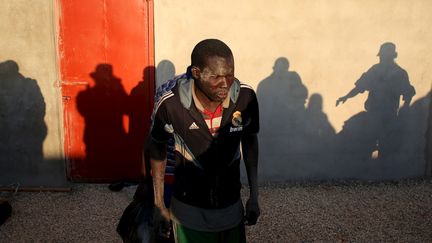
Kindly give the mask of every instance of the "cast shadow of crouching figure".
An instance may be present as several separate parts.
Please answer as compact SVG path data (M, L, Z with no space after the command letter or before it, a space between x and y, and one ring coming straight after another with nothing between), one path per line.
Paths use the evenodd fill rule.
M123 122L123 116L128 114L128 96L121 83L121 80L113 75L112 65L108 64L99 64L94 72L89 75L94 79L95 85L80 92L77 97L77 106L78 110L85 120L84 138L84 142L86 146L86 165L98 174L94 177L101 178L111 178L120 175L128 174L129 167L124 163L128 162L128 151L127 136ZM117 168L116 172L109 172L100 168L92 168L92 166L98 167L102 162L108 168Z
M36 80L24 77L19 71L18 65L15 61L9 60L4 62L0 63L0 158L0 177L4 179L11 175L19 176L37 174L41 162L43 162L43 142L47 134L47 128L44 121L45 111L45 102Z
M302 138L304 134L305 102L308 95L307 89L303 84L300 77L296 71L289 71L289 64L288 59L281 57L276 60L274 65L272 74L260 82L257 89L257 94L260 107L260 150L261 172L265 180L267 176L284 178L288 166L287 161L300 161L299 152L303 150L305 145Z
M319 94L312 94L309 98L306 110L305 129L305 138L308 142L307 150L317 159L321 160L321 163L331 153L333 141L336 133L335 130L328 120L327 115L323 111L323 97Z

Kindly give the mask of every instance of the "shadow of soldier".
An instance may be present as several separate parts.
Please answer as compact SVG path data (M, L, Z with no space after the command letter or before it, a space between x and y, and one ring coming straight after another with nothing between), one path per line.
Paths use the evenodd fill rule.
M378 55L379 63L374 65L368 70L356 81L355 86L348 94L339 98L336 104L344 103L347 99L352 98L358 94L367 91L368 95L364 105L365 111L358 113L346 121L342 129L337 136L336 144L339 163L345 177L379 178L383 179L397 178L416 174L413 164L407 165L406 155L400 153L401 148L410 140L406 132L406 124L410 115L410 103L415 93L415 89L410 83L407 72L395 62L397 56L396 45L390 42L381 44ZM400 107L401 95L404 102Z

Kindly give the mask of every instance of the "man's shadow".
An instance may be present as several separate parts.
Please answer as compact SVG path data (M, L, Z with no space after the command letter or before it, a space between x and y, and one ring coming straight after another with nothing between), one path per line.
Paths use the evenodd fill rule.
M365 110L358 113L346 121L342 129L337 136L336 144L340 162L345 163L345 167L348 167L346 176L353 176L362 174L366 176L370 176L391 177L396 174L401 175L405 172L401 170L397 171L397 165L393 168L387 168L385 162L392 161L394 166L402 159L400 151L403 146L409 141L409 137L405 132L410 113L410 103L415 93L415 88L410 84L408 73L395 62L397 55L395 43L387 42L381 45L378 53L379 63L374 65L364 73L360 77L355 83L354 88L345 95L339 98L336 105L343 103L361 93L366 92L368 95L364 105ZM372 161L381 162L380 166L376 167ZM402 96L403 103L399 104Z
M297 72L289 70L289 63L288 59L284 57L280 57L275 62L273 68L273 72L266 78L259 83L257 90L260 114L260 148L261 174L266 175L284 177L288 161L293 160L298 155L297 151L302 150L302 140L301 136L304 132L305 104L308 95L308 91Z
M129 103L128 96L119 78L113 75L113 67L109 64L98 64L95 69L90 75L94 82L94 86L88 86L86 90L80 92L77 96L77 107L79 112L83 117L85 121L84 136L84 141L86 148L86 155L85 162L88 169L92 171L92 176L99 178L112 178L121 175L127 175L130 164L130 156L127 135L124 124L124 116L129 115Z
M145 164L138 163L143 167L139 168L143 174L148 174L149 164L145 165L146 161L142 161L144 143L149 133L149 129L151 125L151 119L152 109L148 109L147 107L153 107L154 101L154 97L148 94L155 94L155 87L159 87L168 80L174 78L175 74L175 68L173 63L168 60L162 60L157 66L157 68L150 66L143 69L143 80L139 82L131 91L130 96L130 108L129 131L129 136L131 144L133 160L136 161L141 161ZM154 80L156 80L156 83L151 84Z
M130 108L129 131L129 136L131 148L131 155L135 165L140 166L134 169L139 173L143 168L142 160L143 158L143 149L145 140L149 133L149 129L151 125L151 117L154 100L152 96L154 93L154 84L150 84L155 80L155 66L149 66L144 68L143 73L143 79L131 90L130 97Z
M40 89L36 80L24 77L19 71L19 66L14 60L8 60L0 63L0 162L0 179L5 180L11 176L27 176L37 174L39 167L43 161L43 142L47 135L47 127L44 120L46 105Z

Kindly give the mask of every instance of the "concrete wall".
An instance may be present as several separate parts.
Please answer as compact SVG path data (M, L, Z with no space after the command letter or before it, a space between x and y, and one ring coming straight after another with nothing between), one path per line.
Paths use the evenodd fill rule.
M257 91L261 105L260 164L261 180L333 179L338 178L374 179L391 179L430 175L430 160L426 164L425 155L426 131L430 109L430 97L432 74L432 32L428 31L432 18L432 2L427 0L379 0L274 0L265 2L253 0L232 1L228 0L208 1L204 4L201 0L180 1L158 0L155 4L155 46L158 83L170 76L184 72L190 61L190 53L196 43L204 38L218 38L226 42L234 52L236 64L236 75L240 80L253 86ZM352 89L362 74L379 61L377 55L380 45L389 41L395 43L398 54L396 62L409 74L410 84L417 90L410 107L392 121L391 130L386 125L379 129L370 123L379 119L381 113L373 115L366 112L364 106L368 91L359 95L336 107L336 100ZM381 136L385 129L385 139L373 139ZM386 148L386 156L377 151Z
M60 115L61 101L59 94L59 85L57 77L55 30L54 1L46 0L0 0L0 58L0 174L0 185L5 186L14 183L18 183L22 186L39 186L62 187L66 185L66 174L63 156L61 131L62 119Z

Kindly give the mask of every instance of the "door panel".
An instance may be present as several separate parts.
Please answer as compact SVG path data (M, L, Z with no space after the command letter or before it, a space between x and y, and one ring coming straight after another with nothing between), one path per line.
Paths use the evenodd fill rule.
M146 0L130 0L126 1L110 0L87 0L79 1L59 0L59 51L64 115L65 153L69 168L68 175L73 181L107 182L124 179L138 179L141 167L141 150L144 139L148 132L154 92L153 25L153 2Z

